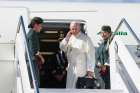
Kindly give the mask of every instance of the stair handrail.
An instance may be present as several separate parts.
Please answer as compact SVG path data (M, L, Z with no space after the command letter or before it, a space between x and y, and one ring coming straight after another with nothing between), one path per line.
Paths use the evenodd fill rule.
M129 24L125 18L122 18L120 22L119 23L119 24L115 30L114 33L117 33L118 29L120 28L123 23L125 23L125 24L131 33L134 37L138 44L140 45L140 40L137 36L134 31ZM112 34L111 38L110 39L109 44L110 44L115 36L115 34Z
M17 33L21 32L20 31L20 27L22 27L23 30L22 31L23 36L24 40L24 42L26 50L27 55L29 62L29 67L31 72L32 82L33 80L33 85L35 93L41 93L39 91L39 87L37 81L37 79L35 77L35 73L32 65L33 61L31 58L31 51L29 47L28 41L26 33L25 24L24 23L23 16L20 16L17 29Z
M134 37L134 38L136 41L139 47L140 43L140 40L137 35L136 35L134 31L129 24L125 18L122 18L114 32L116 32L114 33L118 32L123 23L126 25L130 32ZM133 91L134 89L135 93L139 93L139 89L137 88L132 79L133 78L129 79L129 82L132 82L134 83L131 83L131 86L133 86ZM116 51L114 52L117 52L118 55L118 48L119 50L118 46L118 42L116 42L119 41L120 42L118 39L120 38L117 38L117 41L116 40L115 41L116 49L115 47ZM116 34L112 34L112 35L110 39L109 44L109 46L114 39L115 35ZM126 72L121 75L124 76L126 75L128 79L129 78L131 78L127 75L127 71L125 70ZM124 66L124 62L122 65L123 69L126 69ZM125 52L127 50L128 50L125 46ZM138 68L136 64L135 67L137 67L137 70ZM122 43L122 41L120 45L124 44ZM131 54L128 55L131 56ZM127 79L126 82L128 82ZM113 55L112 53L111 55ZM124 47L124 46L123 45L123 47ZM122 48L122 47L121 46L121 48ZM124 52L124 51L123 50L123 52ZM128 52L129 51L127 51L127 52ZM129 58L130 58L130 57L129 56ZM132 58L131 57L131 59L132 59ZM118 59L117 58L117 60L118 60ZM131 63L132 63L132 62L131 61ZM120 74L121 74L121 73L120 72ZM124 74L125 74L125 75L124 75Z

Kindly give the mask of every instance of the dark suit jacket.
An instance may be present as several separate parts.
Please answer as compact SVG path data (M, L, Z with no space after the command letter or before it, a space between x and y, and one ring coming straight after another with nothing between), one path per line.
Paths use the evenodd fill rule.
M30 29L29 33L27 35L29 47L30 51L31 51L32 57L34 57L36 53L40 50L39 39L38 33L36 32L32 29Z
M109 63L109 56L108 49L106 49L107 45L107 42L103 41L105 42L101 43L101 44L98 48L96 52L97 60L97 62L100 62L102 66L103 65L106 63L110 64Z

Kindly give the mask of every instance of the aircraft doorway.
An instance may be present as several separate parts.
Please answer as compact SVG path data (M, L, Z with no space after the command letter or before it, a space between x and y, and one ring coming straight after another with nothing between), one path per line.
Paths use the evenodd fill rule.
M68 64L67 59L64 53L62 51L61 53L63 56L64 60L63 60L64 62L58 64L58 60L56 56L58 53L58 55L60 54L59 43L66 35L69 30L69 28L70 22L75 21L76 21L80 22L81 26L81 31L85 33L84 27L85 23L85 21L81 20L77 20L55 19L48 19L44 22L43 27L43 28L40 34L39 33L40 43L40 51L43 56L45 59L45 65L44 63L42 71L40 71L40 87L43 88L65 88L66 86L66 79L67 73L66 69Z

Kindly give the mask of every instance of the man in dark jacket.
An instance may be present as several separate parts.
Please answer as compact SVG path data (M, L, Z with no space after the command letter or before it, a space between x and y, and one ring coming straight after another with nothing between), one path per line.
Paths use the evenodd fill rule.
M38 34L41 30L42 28L43 19L39 17L34 17L31 21L29 25L28 24L28 28L30 28L30 29L27 36L28 38L29 48L31 52L31 57L33 61L33 66L34 64L33 68L34 67L36 77L38 81L37 80L38 84L39 85L40 85L39 80L40 80L39 77L39 71L41 68L41 66L45 61L43 57L40 53L39 51L40 51L39 39Z
M101 32L99 33L103 39L103 41L100 45L97 50L97 66L99 69L100 75L102 79L103 80L105 85L105 89L110 89L110 67L109 63L110 65L109 60L109 51L108 50L110 38L112 34L111 27L107 25L104 25L103 27L102 25Z

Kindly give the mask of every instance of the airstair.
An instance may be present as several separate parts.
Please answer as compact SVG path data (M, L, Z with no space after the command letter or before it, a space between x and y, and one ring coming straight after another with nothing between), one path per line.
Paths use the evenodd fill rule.
M17 52L17 62L19 63L17 71L19 72L18 78L17 81L18 79L19 92L17 93L86 93L84 92L89 93L139 93L140 91L140 79L139 81L140 75L140 68L139 70L140 59L137 55L137 48L140 43L139 40L135 34L130 26L125 19L122 19L119 24L116 30L114 31L127 31L129 36L125 37L116 36L112 36L112 40L110 43L109 49L110 51L110 56L111 76L111 88L110 90L100 89L54 89L38 88L37 83L36 85L36 80L34 77L34 71L31 64L32 60L30 60L30 52L28 46L25 28L24 23L22 16L21 15L18 27L19 29L17 36L16 46ZM33 82L34 88L33 87L32 89L29 81L29 77L27 67L27 59L28 59L29 64L30 62L29 66L34 83ZM131 38L131 41L129 41L129 38ZM25 55L27 55L27 57L26 59ZM132 40L133 44L131 42Z
M0 74L0 83L1 81L0 88L0 93L65 93L96 93L140 93L140 64L139 49L140 41L139 39L131 27L128 23L126 19L123 18L118 25L115 31L115 32L124 31L128 33L127 36L118 36L116 35L112 37L112 42L111 40L109 48L110 56L110 63L111 69L110 73L111 77L111 88L110 90L100 89L57 89L51 88L53 89L47 88L39 88L37 84L36 83L36 79L34 75L34 70L32 66L32 61L30 57L30 53L26 35L28 28L27 29L28 19L28 14L26 9L24 8L13 9L11 8L4 8L5 11L12 11L11 16L17 17L17 19L11 19L10 17L6 19L11 21L12 22L7 25L17 24L18 25L18 26L11 28L8 28L12 31L10 32L4 32L0 31L0 53L0 69L1 67ZM30 69L31 76L33 79L33 87L35 88L31 88L28 69ZM4 13L2 14L1 15L1 22L4 24L8 24L5 20L5 13ZM6 29L7 26L0 26L4 28L2 30ZM19 15L24 15L25 16L21 16L18 20ZM16 27L17 27L17 33L15 32ZM13 38L17 38L15 42ZM10 41L7 42L7 37ZM3 11L2 7L1 9L0 11ZM14 28L14 33L12 33L12 32ZM13 12L13 10L15 11L17 12ZM16 23L18 23L19 20L19 24Z

